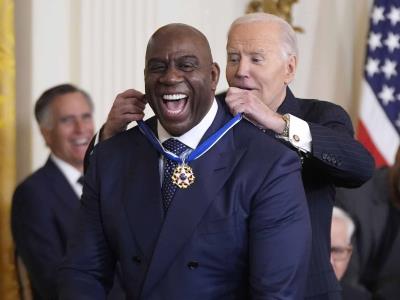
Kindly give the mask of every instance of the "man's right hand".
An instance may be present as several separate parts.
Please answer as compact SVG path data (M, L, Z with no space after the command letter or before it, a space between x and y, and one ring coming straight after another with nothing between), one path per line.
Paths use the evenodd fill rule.
M145 99L145 95L138 91L133 89L129 89L119 94L118 94L108 115L107 120L102 129L100 135L100 141L103 141L122 131L126 130L127 126L130 122L135 121L142 120L144 117L144 110L147 102Z

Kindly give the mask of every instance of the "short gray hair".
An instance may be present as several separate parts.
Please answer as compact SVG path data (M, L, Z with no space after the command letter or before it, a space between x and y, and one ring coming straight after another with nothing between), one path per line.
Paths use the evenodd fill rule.
M281 33L283 51L286 58L293 56L298 57L298 50L297 39L296 34L291 25L281 18L277 16L268 13L259 12L247 14L238 18L232 23L228 32L228 36L231 31L233 27L240 24L261 22L270 23L275 23L280 27L282 34Z
M78 92L82 94L86 100L92 112L93 112L94 108L93 102L89 94L85 91L71 84L61 84L48 89L42 93L42 94L36 102L34 110L35 117L40 127L50 127L49 120L50 122L50 111L49 109L52 102L59 96L64 95L70 93Z
M336 206L333 208L332 219L335 218L344 221L346 225L347 235L347 240L348 244L351 244L351 240L355 230L355 225L352 219L349 214L342 209Z

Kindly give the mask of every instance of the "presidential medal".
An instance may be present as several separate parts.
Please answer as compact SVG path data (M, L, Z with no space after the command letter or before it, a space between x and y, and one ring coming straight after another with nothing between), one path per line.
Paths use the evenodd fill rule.
M179 165L175 168L171 177L173 184L174 184L180 188L185 189L194 183L195 177L193 173L193 171L191 167L184 163L180 165Z

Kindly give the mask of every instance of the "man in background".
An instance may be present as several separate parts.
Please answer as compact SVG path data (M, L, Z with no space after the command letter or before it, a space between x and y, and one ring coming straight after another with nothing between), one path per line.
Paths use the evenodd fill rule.
M331 231L331 262L337 278L340 282L342 288L343 300L351 300L355 299L360 300L364 300L371 299L371 296L367 290L355 283L351 283L343 282L342 279L347 269L352 253L353 248L352 243L352 237L355 230L355 226L353 221L349 215L345 211L338 207L334 207L333 209Z
M35 104L35 116L42 135L51 153L45 165L24 180L16 189L13 197L11 223L17 253L21 258L27 269L34 299L57 299L56 284L57 270L66 250L66 243L74 223L76 213L80 205L79 200L82 192L83 176L83 159L94 130L92 101L86 92L70 84L62 84L49 89L42 94ZM114 299L122 299L121 296Z
M357 228L355 235L355 245L348 269L342 281L351 283L355 282L363 286L373 295L374 299L394 300L399 298L400 292L400 178L400 147L396 154L394 166L377 169L371 179L358 189L337 189L336 203L352 216Z

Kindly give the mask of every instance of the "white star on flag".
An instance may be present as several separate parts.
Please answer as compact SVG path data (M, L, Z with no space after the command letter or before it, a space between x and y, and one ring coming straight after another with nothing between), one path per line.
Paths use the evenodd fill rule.
M387 18L390 19L392 27L393 26L395 26L400 20L400 8L398 8L391 6L391 10L389 14L387 14Z
M383 85L383 87L380 93L378 94L379 98L381 98L385 106L389 104L390 102L395 100L394 95L395 89L392 87L388 87L387 85Z
M381 33L377 33L371 32L368 41L369 47L373 50L371 51L375 51L376 48L382 47L382 45L381 41L382 35Z
M373 10L372 15L372 19L374 24L378 24L379 22L384 20L385 19L384 14L384 7L374 7Z
M369 56L366 67L366 71L369 77L373 77L374 74L379 73L379 66L380 62L379 59L374 59L370 57Z
M388 36L384 43L388 48L390 52L392 52L400 47L400 45L399 41L400 37L398 34L393 34L391 31L390 33L389 31Z
M393 76L397 75L397 73L396 69L397 63L394 61L388 60L390 59L385 59L385 63L382 67L382 70L385 75L386 79L388 79L388 80Z
M394 164L396 153L400 146L400 0L371 0L371 13L368 39L366 47L366 53L364 74L361 87L360 106L360 113L357 128L357 137L371 153L374 156L376 167L389 166Z

